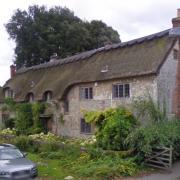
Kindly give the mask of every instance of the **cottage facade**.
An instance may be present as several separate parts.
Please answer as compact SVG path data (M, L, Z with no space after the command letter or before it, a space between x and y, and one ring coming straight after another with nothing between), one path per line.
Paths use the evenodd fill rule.
M28 68L19 69L13 77L7 81L0 93L1 100L7 97L11 97L18 102L24 102L47 101L48 107L45 112L41 117L45 123L47 129L59 135L75 137L87 137L94 132L94 127L84 121L83 114L83 110L91 111L92 110L103 110L110 107L116 107L120 105L129 105L134 99L147 97L149 93L153 99L161 105L166 105L168 115L175 115L175 91L177 84L177 75L179 51L179 42L177 37L169 37L170 29L165 31L123 43L111 45L101 48L85 52L63 59L54 58L50 62ZM0 113L0 119L2 122L2 117Z

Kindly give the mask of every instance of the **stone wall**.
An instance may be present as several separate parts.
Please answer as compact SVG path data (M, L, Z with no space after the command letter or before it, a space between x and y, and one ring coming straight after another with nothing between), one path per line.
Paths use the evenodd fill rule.
M84 138L89 137L89 134L82 134L80 131L80 119L84 117L82 111L85 110L91 111L94 110L101 110L112 107L116 107L120 105L127 105L133 102L134 99L141 97L143 98L148 97L149 93L154 100L154 101L159 103L162 108L165 104L167 111L168 115L172 115L173 99L173 95L175 87L177 68L177 61L173 57L173 49L178 49L178 45L177 42L169 54L166 60L162 66L157 76L148 76L132 78L123 79L107 81L85 84L77 85L71 88L68 93L67 98L69 102L69 112L64 114L63 107L63 102L58 102L59 106L58 108L54 108L53 117L54 122L53 129L54 132L60 135L74 137L79 137ZM112 88L113 84L117 84L121 84L130 83L130 97L128 98L112 99ZM88 86L93 87L93 100L84 100L80 99L80 88ZM63 122L58 121L63 113Z
M101 110L112 107L116 107L120 105L127 105L133 101L133 99L135 99L141 97L147 97L148 92L151 95L155 101L157 101L157 81L155 76L147 76L145 77L133 78L121 80L116 80L100 82L79 85L74 87L69 91L67 99L68 99L69 103L69 110L68 114L66 113L63 117L64 121L63 123L59 123L53 127L57 126L56 131L59 135L75 137L82 137L84 138L89 136L89 134L81 134L80 129L80 119L84 117L82 111L85 110L91 111L94 110ZM112 96L112 85L117 83L122 84L129 83L130 85L130 97L128 98L113 99ZM93 87L93 99L91 100L84 100L80 99L80 88L83 87L87 87L85 86L89 86ZM56 115L57 118L60 115ZM53 121L57 122L57 120ZM58 128L58 133L57 131Z
M172 114L173 116L173 97L175 89L176 78L177 70L177 64L178 60L173 58L173 50L169 53L169 54L165 62L161 68L157 79L158 95L158 101L162 108L165 106L167 111L167 114L171 116ZM173 49L176 49L178 50L178 42L174 45Z

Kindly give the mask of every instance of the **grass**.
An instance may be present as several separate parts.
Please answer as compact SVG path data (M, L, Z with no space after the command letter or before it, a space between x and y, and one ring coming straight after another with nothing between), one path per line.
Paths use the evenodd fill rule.
M77 152L73 150L65 150L63 151L61 150L57 152L50 152L39 154L30 153L28 154L28 158L38 164L39 176L42 178L48 178L48 180L59 180L63 179L68 176L72 176L75 178L73 179L82 180L110 180L114 178L112 177L123 175L121 176L135 175L138 171L138 166L129 159L120 159L117 157L109 157L109 156L102 158L98 158L92 159L90 158L88 153L84 153L84 152L80 154ZM73 152L75 153L71 153L71 151Z
M69 175L68 172L65 172L62 166L60 166L59 160L54 160L46 159L42 158L37 154L28 153L28 158L34 162L36 162L38 165L39 176L42 177L49 177L53 180L65 179L63 178Z
M65 159L62 161L63 160L51 159L41 158L39 154L29 153L28 154L28 159L29 159L38 164L38 167L39 177L43 178L43 180L45 179L50 180L62 180L66 177L68 176L72 176L76 179L81 180L104 180L104 178L102 178L99 176L93 176L93 174L92 173L92 177L88 177L89 173L89 170L91 174L92 168L85 167L78 172L76 168L73 167L77 166L75 164L76 162L74 161L73 163L75 166L72 167L70 160ZM85 172L83 173L82 174L82 170ZM95 168L96 166L93 169Z
M84 176L86 177L81 176L78 172L74 172L71 168L70 169L68 164L64 165L63 166L64 162L60 162L60 160L50 159L41 158L39 154L28 153L28 159L32 160L32 161L37 163L38 165L39 177L40 177L44 180L62 180L66 177L68 176L72 176L75 178L73 179L82 180L98 180L102 179L104 180L104 178L98 177L93 176L93 173L92 176L94 177L90 177Z
M77 144L72 144L70 143L65 146L60 148L53 143L47 144L37 145L35 144L31 145L27 145L26 139L22 139L18 137L18 141L10 142L5 139L0 139L0 141L5 142L14 143L22 150L28 152L28 158L34 162L36 162L38 166L39 174L40 179L45 180L63 180L65 177L70 176L74 177L74 180L111 180L115 177L133 176L137 174L138 172L142 170L135 162L135 158L131 157L128 153L123 154L119 152L118 153L113 151L111 152L105 153L102 149L96 148L92 146L86 146L87 150L86 152L80 150L80 146Z

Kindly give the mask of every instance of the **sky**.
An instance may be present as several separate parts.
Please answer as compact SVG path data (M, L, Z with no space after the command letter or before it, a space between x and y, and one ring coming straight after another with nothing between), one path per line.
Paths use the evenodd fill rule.
M114 29L118 31L120 38L123 42L147 35L161 31L172 27L171 20L174 17L176 17L177 9L180 8L180 0L7 0L0 4L0 10L0 87L8 80L10 76L10 72L9 67L12 64L15 57L14 54L15 42L9 39L9 37L4 26L10 19L16 9L27 10L28 6L37 4L38 5L44 5L48 7L59 6L66 7L74 11L75 15L81 18L81 19L90 21L93 20L101 20Z

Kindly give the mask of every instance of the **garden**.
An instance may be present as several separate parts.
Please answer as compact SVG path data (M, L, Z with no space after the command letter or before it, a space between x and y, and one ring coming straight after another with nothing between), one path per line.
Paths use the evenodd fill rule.
M39 171L39 176L49 178L53 180L59 179L63 179L69 176L75 179L88 180L95 180L120 178L128 176L135 176L152 170L144 165L144 161L147 155L152 153L154 148L164 146L168 147L173 146L173 160L179 159L180 139L180 120L175 118L167 119L165 109L161 108L150 99L146 100L139 100L133 103L133 108L135 109L122 107L107 109L103 111L96 111L90 112L84 111L84 115L87 122L95 124L97 129L95 135L87 139L75 139L57 136L51 133L45 134L41 126L38 122L38 113L45 107L41 105L36 105L32 109L32 105L24 104L16 109L17 115L14 120L10 119L5 128L0 131L0 143L10 143L14 144L22 150L28 153L28 158L37 163ZM7 107L13 110L15 106L12 101L8 100ZM139 120L145 118L148 123L142 124ZM29 113L28 120L27 119L27 112ZM135 111L135 115L131 113Z

